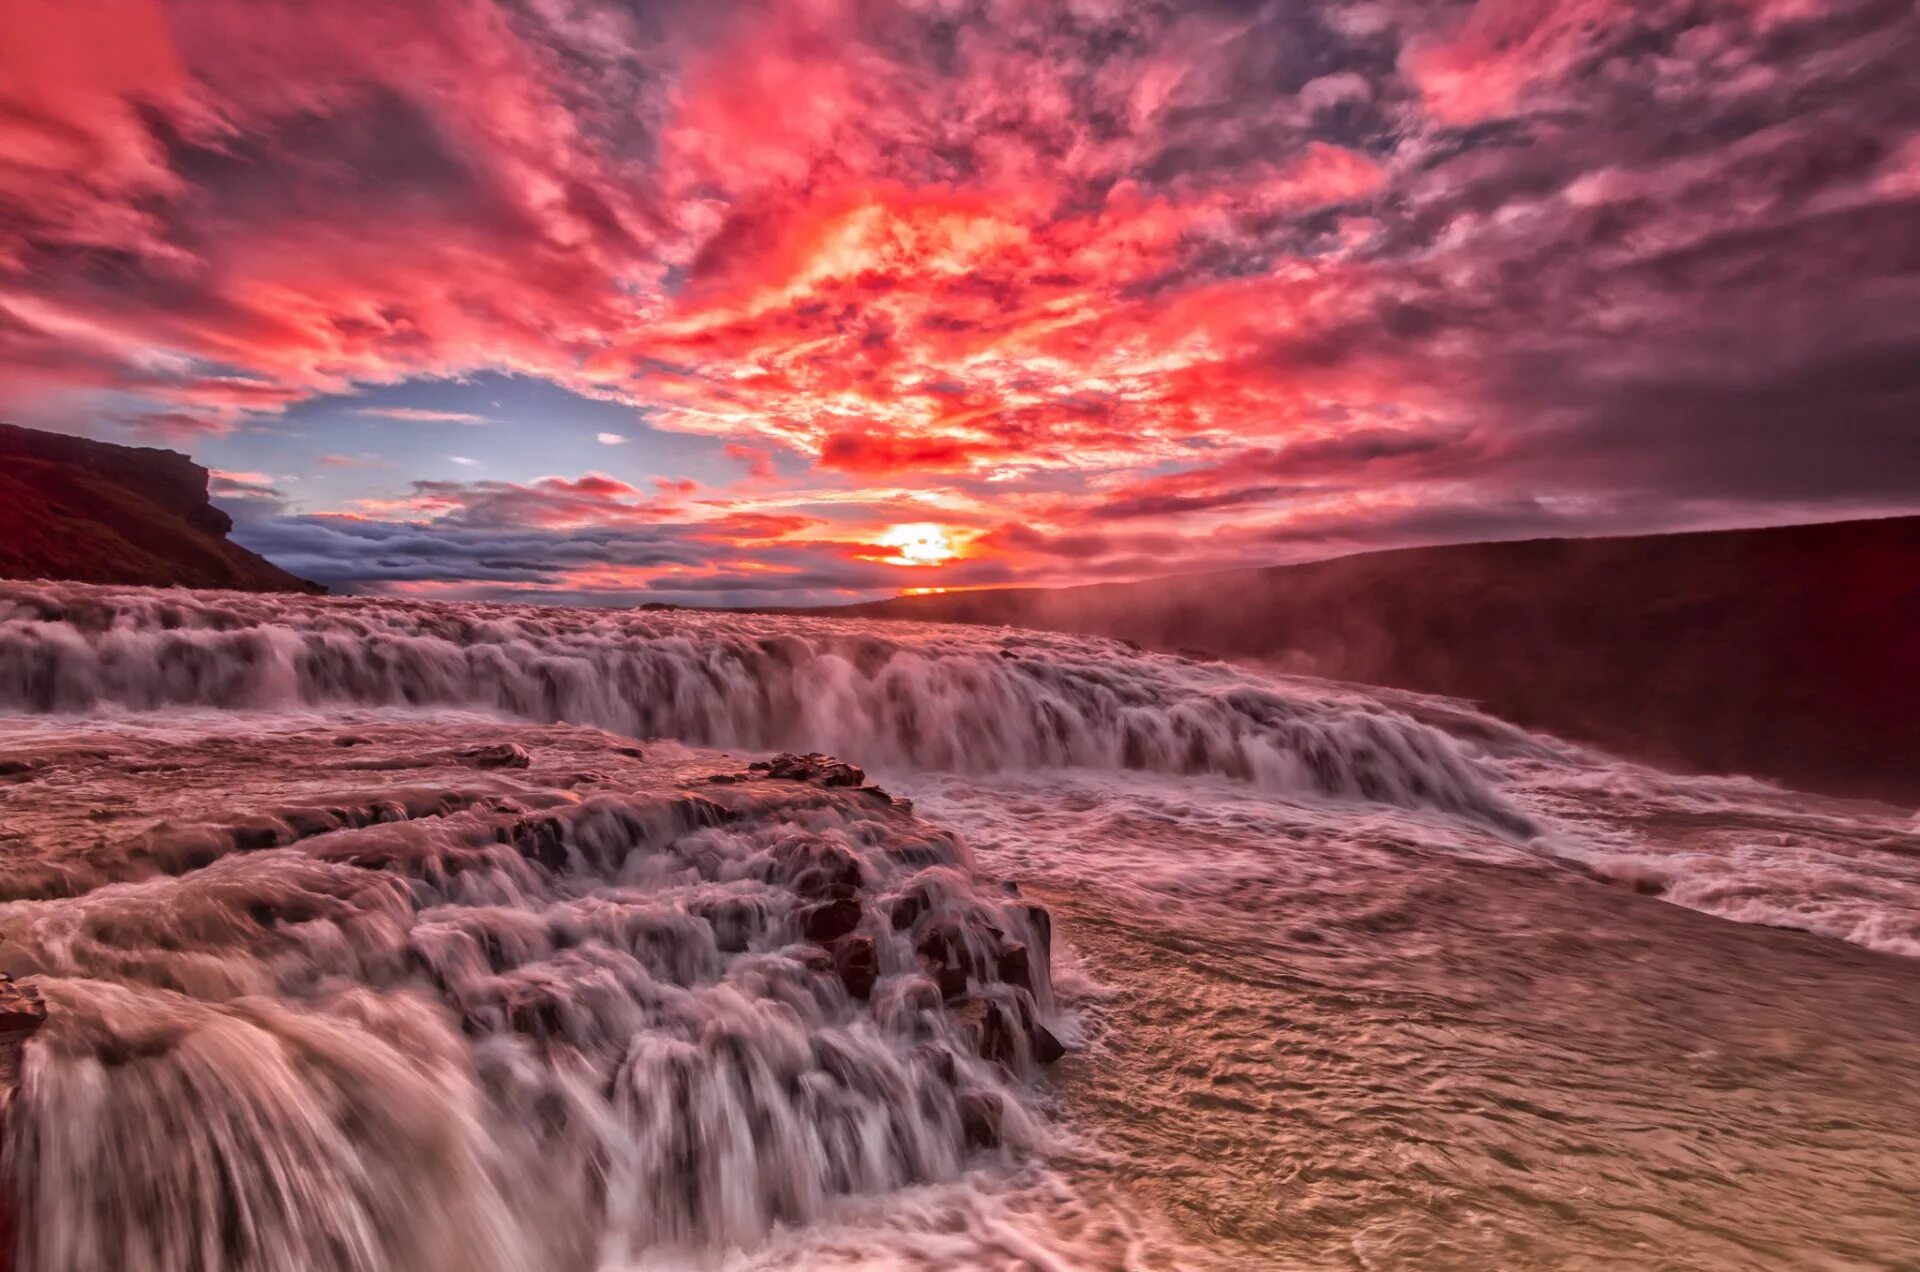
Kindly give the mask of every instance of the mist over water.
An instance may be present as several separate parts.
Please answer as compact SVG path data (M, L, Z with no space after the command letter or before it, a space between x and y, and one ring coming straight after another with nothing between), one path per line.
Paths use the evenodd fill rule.
M1920 954L1920 834L1905 810L1808 798L1743 780L1668 776L1505 726L1457 703L1263 675L1070 636L914 625L14 585L0 591L1 971L38 977L49 1005L4 1147L27 1269L206 1268L1893 1266L1920 1257L1920 1194L1900 1164L1920 1142L1913 954ZM772 777L746 766L776 751L824 751L869 769L883 789Z

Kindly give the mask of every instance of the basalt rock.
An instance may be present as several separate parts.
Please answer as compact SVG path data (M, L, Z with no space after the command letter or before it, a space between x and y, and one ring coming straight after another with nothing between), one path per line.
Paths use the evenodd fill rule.
M963 1135L970 1147L989 1148L997 1146L1001 1142L1003 1110L999 1096L989 1092L970 1092L963 1095L958 1104Z
M34 986L23 985L4 975L0 975L0 1149L4 1148L6 1133L6 1115L19 1082L25 1044L46 1021L46 1008ZM0 1189L0 1272L12 1272L17 1226L14 1198L9 1192Z
M915 948L927 966L927 970L944 998L951 1000L964 994L968 986L969 969L964 945L959 933L958 925L950 921L942 921L931 926L919 939Z
M800 928L806 939L822 944L827 944L851 933L858 927L863 913L859 902L851 898L838 898L800 910Z
M796 754L784 753L769 761L762 761L749 765L749 771L760 773L771 779L801 781L825 787L857 787L865 785L865 773L857 767L820 753Z
M889 909L891 925L897 931L909 929L925 914L931 910L931 900L927 889L922 885L915 885L891 901Z
M531 757L525 749L517 744L509 742L462 752L459 757L462 762L480 768L513 768L522 769L530 767Z
M1034 989L1031 963L1027 947L1020 942L1012 942L998 955L997 964L1000 980L1032 993Z
M835 971L851 996L862 1001L868 999L879 975L879 967L874 939L864 935L852 935L838 943L833 952Z
M45 1022L47 1011L36 987L18 982L0 973L0 1109L4 1108L18 1084L24 1046Z

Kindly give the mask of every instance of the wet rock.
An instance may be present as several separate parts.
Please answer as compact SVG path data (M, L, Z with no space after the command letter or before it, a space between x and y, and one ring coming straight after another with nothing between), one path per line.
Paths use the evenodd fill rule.
M772 880L779 882L808 901L823 901L856 895L860 892L860 864L848 850L814 836L794 836L774 846Z
M45 1022L47 1011L36 987L15 981L12 977L0 973L0 1108L10 1099L19 1079L21 1059L25 1043Z
M799 911L800 929L806 939L825 945L849 934L858 927L862 913L859 903L851 898L837 898L817 905L811 906Z
M851 996L862 1001L868 999L879 975L879 968L876 947L872 938L864 935L852 935L838 943L833 953L835 971Z
M638 746L615 746L614 753L626 757L636 759L644 758L645 752Z
M287 823L276 817L262 815L242 818L234 822L229 829L232 845L238 851L255 851L284 846L295 841L295 833Z
M925 914L931 910L931 899L925 886L916 885L892 900L889 909L892 928L897 931L909 929Z
M762 761L749 765L749 770L773 779L801 781L825 787L859 787L865 783L865 773L857 767L820 753L796 754L784 753L769 761Z
M293 808L282 810L279 815L294 836L302 839L336 830L347 824L346 819L329 810L320 808Z
M997 969L1000 979L1004 982L1032 993L1034 989L1031 963L1027 947L1019 942L1013 942L999 953L997 960Z
M510 742L459 752L459 759L464 763L481 768L528 768L531 763L531 756L525 749L517 744Z
M30 778L40 766L31 760L0 757L0 778Z
M998 1146L1001 1141L1003 1109L998 1095L991 1092L968 1092L959 1099L959 1110L962 1131L969 1147L990 1148Z
M564 870L567 864L567 854L564 825L558 817L546 815L522 819L514 824L508 834L509 840L521 854L555 872Z
M1055 1034L1043 1024L1035 1021L1031 1029L1031 1036L1034 1059L1043 1064L1051 1064L1066 1056L1066 1049Z
M724 897L701 901L689 906L690 912L706 921L712 930L717 949L725 953L745 952L765 928L765 917L762 903L754 897Z
M370 744L370 739L358 735L344 734L333 738L333 744L337 747L348 748Z
M972 998L959 1003L953 1010L955 1017L976 1053L983 1058L1010 1068L1017 1066L1019 1058L1018 1025L1007 1008L1000 1003L979 998Z
M934 925L922 934L916 945L916 951L927 963L929 973L945 998L952 999L965 994L968 985L969 969L965 949L958 925L949 918Z
M562 1023L558 1004L551 998L539 997L519 1000L511 1004L508 1010L508 1026L514 1033L534 1038L544 1038L560 1035Z
M0 975L0 1149L4 1149L5 1114L18 1087L25 1044L44 1024L47 1012L36 987L18 983L8 976ZM18 1224L12 1188L0 1188L0 1272L12 1272Z
M797 895L810 900L851 897L857 894L861 881L859 865L851 853L834 845L817 845L807 855L813 862L793 875L790 886Z

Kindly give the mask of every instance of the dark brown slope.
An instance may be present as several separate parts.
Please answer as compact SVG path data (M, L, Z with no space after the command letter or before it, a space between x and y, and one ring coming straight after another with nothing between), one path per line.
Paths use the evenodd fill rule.
M1109 635L1161 649L1201 647L1228 658L1268 661L1287 670L1476 699L1500 716L1662 762L1707 771L1748 772L1842 793L1920 799L1920 516L1744 531L1461 545L1374 553L1297 566L1054 590L1004 590L903 598L839 611L850 614L1011 625Z
M43 578L117 584L314 592L322 590L226 539L232 520L208 500L208 471L174 451L123 446L0 424L0 579Z

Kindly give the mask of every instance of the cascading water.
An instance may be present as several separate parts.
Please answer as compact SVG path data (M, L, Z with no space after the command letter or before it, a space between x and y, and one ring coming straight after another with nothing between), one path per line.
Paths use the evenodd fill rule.
M806 619L145 591L44 584L0 587L0 964L46 999L0 1150L23 1272L622 1271L639 1268L1276 1268L1559 1266L1895 1266L1920 1257L1896 1169L1920 1119L1906 1073L1920 1050L1901 1013L1920 930L1920 832L1899 813L1813 800L1739 781L1672 778L1512 729L1455 703L1279 678L1067 636Z
M201 1269L591 1268L657 1251L735 1248L819 1216L832 1199L954 1177L975 1150L1033 1146L1038 1130L1019 1092L1056 1055L1046 913L978 882L964 848L873 788L824 785L853 771L795 760L774 777L688 752L666 762L626 754L594 729L521 729L519 743L434 753L447 729L364 720L355 733L246 727L237 733L124 730L89 759L29 750L62 776L91 764L90 798L113 794L111 773L169 764L192 774L148 807L166 815L109 857L49 852L59 888L31 870L10 878L0 892L61 893L58 900L14 901L0 918L8 971L42 977L52 1018L30 1056L5 1158L23 1209L27 1267ZM382 775L404 777L406 790L353 789ZM467 716L454 735L490 726Z
M521 719L592 724L636 737L668 737L703 746L826 750L868 763L968 772L1068 766L1224 776L1274 788L1464 813L1521 832L1528 826L1444 734L1368 704L1316 698L1226 667L1136 654L1109 642L907 626L878 633L869 625L744 615L616 613L521 606L462 606L345 599L125 592L51 586L18 590L0 605L0 709L41 712L196 707L267 710L306 706L449 706L498 711Z

